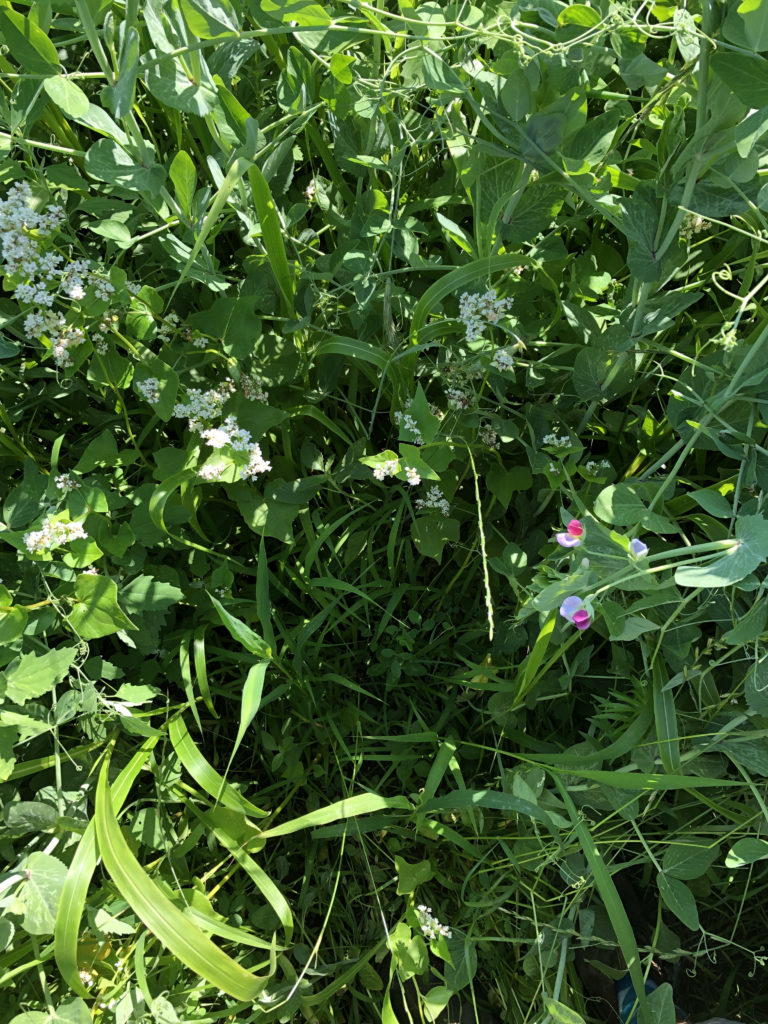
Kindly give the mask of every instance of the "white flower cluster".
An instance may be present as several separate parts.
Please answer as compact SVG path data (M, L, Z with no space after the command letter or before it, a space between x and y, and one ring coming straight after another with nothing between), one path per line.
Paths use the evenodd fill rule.
M498 348L495 353L492 360L492 366L496 369L502 372L512 369L514 365L514 356L507 350L502 348Z
M435 485L429 488L425 497L417 499L415 503L417 510L437 509L443 516L448 517L450 513L450 505L439 487Z
M567 435L563 435L559 436L555 433L549 433L543 437L543 445L559 448L566 448L572 446L571 438Z
M172 414L177 417L187 417L190 431L198 433L202 432L210 421L217 419L220 415L224 404L231 396L235 389L234 383L227 378L218 388L210 389L204 392L198 389L189 389L187 393L187 403L176 403Z
M219 427L209 429L201 431L201 435L208 445L215 449L220 449L228 445L235 451L246 451L253 447L249 431L240 428L235 417L230 415L223 422Z
M72 478L69 474L65 473L55 476L55 485L57 489L65 493L75 489L79 486L78 482Z
M458 410L463 410L471 407L474 403L475 397L473 393L456 387L445 387L445 393L449 407Z
M513 303L512 298L497 299L496 289L489 289L483 294L472 294L465 292L460 296L459 305L459 318L465 326L465 340L472 343L481 336L486 324L494 324L507 314Z
M397 425L411 433L415 444L420 446L424 443L423 438L416 421L411 413L398 411L394 413L394 418Z
M201 349L207 348L208 341L207 337L199 331L190 329L186 331L187 340L196 348Z
M699 215L688 213L684 219L680 231L681 236L688 241L695 235L705 231L710 225L706 219Z
M149 377L142 381L136 381L135 384L137 390L148 403L155 404L159 401L159 382L157 378Z
M611 463L606 458L598 461L590 460L585 465L585 470L591 474L597 474L604 470L610 471L612 467Z
M33 301L26 297L30 287L40 291L40 296L33 300L48 306L52 305L53 297L47 298L48 282L55 282L61 275L60 265L63 259L62 255L42 252L38 239L54 232L64 220L64 210L59 206L51 205L43 214L30 207L31 191L28 182L17 182L10 188L4 201L0 202L0 240L6 272L11 277L22 277L28 280L16 288L17 297L22 301ZM17 292L21 286L22 294Z
M84 299L86 286L85 277L90 273L90 266L88 261L83 259L75 259L70 262L61 274L61 287L69 298L76 300Z
M23 540L29 552L34 553L53 549L76 539L88 537L81 522L74 522L70 523L55 521L48 517L44 521L40 530L30 532L24 535Z
M227 467L226 462L213 462L205 465L199 469L198 474L199 477L209 482L214 482L221 479Z
M393 459L385 462L374 468L373 473L375 479L382 481L386 478L394 475L397 473L399 466L399 460Z
M416 469L412 467L405 467L406 478L409 485L416 486L421 483L421 478Z
M176 313L172 312L167 315L165 319L160 325L157 331L156 340L164 343L169 341L173 333L179 326L180 320Z
M481 442L491 449L497 450L500 448L500 444L497 433L489 423L483 423L479 430L479 438Z
M452 938L452 930L448 927L440 923L438 919L433 916L431 908L422 904L418 906L416 910L422 932L428 940L435 940L441 937Z
M257 401L263 403L267 403L269 395L268 391L264 388L262 379L257 374L252 372L250 375L242 374L239 380L239 384L242 392L245 398L250 401Z
M217 388L203 392L198 389L188 391L186 403L178 403L174 408L174 416L188 417L188 426L191 431L200 434L209 446L217 450L228 447L237 452L249 454L249 461L241 470L241 480L252 479L258 475L271 469L271 463L264 459L260 445L253 441L248 430L240 427L235 417L231 415L215 426L206 425L221 416L223 405L235 390L234 381L227 379ZM226 463L218 462L202 468L198 473L202 478L211 481L219 479L226 468Z

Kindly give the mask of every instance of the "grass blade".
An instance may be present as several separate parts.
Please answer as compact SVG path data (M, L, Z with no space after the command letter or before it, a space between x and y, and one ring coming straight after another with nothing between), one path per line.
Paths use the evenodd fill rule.
M98 848L105 866L121 894L144 924L173 955L210 984L238 999L254 1000L266 985L267 979L253 975L221 950L178 909L144 870L131 852L116 819L108 780L108 762L104 763L100 775L97 789L95 817Z

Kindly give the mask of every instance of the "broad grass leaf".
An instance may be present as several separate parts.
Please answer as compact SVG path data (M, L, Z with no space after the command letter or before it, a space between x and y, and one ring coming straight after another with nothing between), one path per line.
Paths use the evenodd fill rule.
M700 927L695 898L686 884L680 879L667 875L662 871L657 874L657 883L663 902L672 913L689 929L696 930Z
M291 834L295 832L341 820L345 820L364 814L370 814L386 809L412 811L413 806L406 796L385 797L370 793L352 796L293 819L280 825L270 827L261 832L261 838L271 838Z
M662 864L664 876L683 880L691 880L703 876L719 855L719 846L692 845L668 845L665 851Z
M267 813L246 799L223 778L204 757L192 739L181 717L175 717L169 724L169 738L180 761L198 785L217 802L224 806L250 817L263 818Z
M221 950L170 901L163 891L143 869L132 853L121 831L114 813L109 785L107 780L108 762L105 762L99 777L96 798L95 817L98 846L105 867L121 894L133 911L173 956L211 984L237 999L253 1001L264 988L267 979L253 975Z
M91 819L78 845L68 871L59 902L54 931L54 954L59 971L72 990L84 996L90 994L83 984L79 974L78 944L81 931L81 922L91 879L97 863L95 821ZM113 805L118 812L127 798L131 787L157 741L155 737L147 739L114 781L112 788Z
M283 231L270 188L265 176L257 166L253 165L248 168L248 178L261 229L262 239L272 272L278 285L284 306L284 311L291 317L294 313L294 289L292 272L288 262L283 237Z
M736 868L748 865L768 858L768 841L762 839L747 837L736 842L726 855L725 864L726 868Z
M90 105L90 101L84 92L75 82L63 76L59 75L48 78L43 81L43 86L50 99L67 115L73 117L80 117L87 113Z
M748 575L768 558L768 522L761 515L739 516L736 525L736 545L712 562L704 566L682 566L675 570L675 581L679 586L696 587L724 587L738 582Z
M31 653L23 654L4 669L6 687L5 698L15 703L23 705L26 701L43 695L64 678L77 656L77 647L64 647L49 651L42 655Z
M744 681L745 697L748 704L752 711L762 715L768 715L768 657L754 664L748 673Z
M67 867L57 858L44 852L33 852L22 863L20 868L28 874L20 895L24 908L24 916L21 925L31 935L49 935L53 933L59 901L67 873Z
M208 592L208 596L212 603L222 624L226 627L232 637L240 643L244 648L258 657L265 660L271 659L272 653L270 648L262 638L246 624L229 613L217 599Z
M248 728L252 722L260 706L262 697L266 672L270 661L262 661L252 666L249 670L242 689L239 726L229 759L228 768L231 764Z

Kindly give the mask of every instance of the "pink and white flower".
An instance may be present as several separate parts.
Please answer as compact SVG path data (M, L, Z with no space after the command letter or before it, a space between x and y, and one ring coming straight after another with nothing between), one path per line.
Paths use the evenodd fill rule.
M561 605L559 614L575 625L578 630L582 631L587 629L591 624L591 615L584 601L578 597L573 595L566 598Z
M557 533L555 538L558 544L566 548L573 548L579 546L582 542L583 536L585 531L582 523L576 519L572 519L567 525L566 532Z

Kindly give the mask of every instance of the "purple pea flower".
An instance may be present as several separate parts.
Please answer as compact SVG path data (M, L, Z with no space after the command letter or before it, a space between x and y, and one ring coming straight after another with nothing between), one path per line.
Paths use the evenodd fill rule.
M583 523L576 519L572 519L567 525L566 532L557 533L555 538L558 544L566 548L573 548L579 546L582 542L584 531Z
M629 542L629 553L631 558L638 559L647 555L649 550L648 546L638 539L634 539Z
M560 614L570 622L574 624L580 631L586 630L591 624L591 618L583 600L575 595L566 598L561 605L560 610Z

